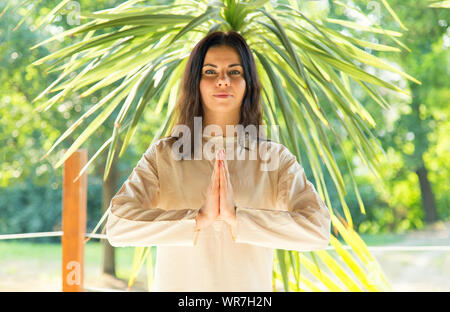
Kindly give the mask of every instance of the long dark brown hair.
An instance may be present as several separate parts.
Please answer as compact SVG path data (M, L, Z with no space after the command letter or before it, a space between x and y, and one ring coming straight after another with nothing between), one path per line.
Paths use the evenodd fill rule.
M223 32L221 31L216 31L210 33L198 42L191 52L183 74L180 92L176 105L174 119L177 120L171 127L169 131L170 135L165 138L180 138L172 135L172 130L178 125L184 125L190 128L192 146L194 146L194 117L202 117L202 122L204 118L204 113L201 101L201 95L199 87L204 59L208 49L214 46L228 46L234 48L240 56L242 65L244 69L244 76L246 83L246 88L241 107L239 124L246 128L249 125L253 125L258 129L262 123L262 113L260 100L261 86L252 52L245 40L238 32L234 31ZM270 141L258 130L256 140Z

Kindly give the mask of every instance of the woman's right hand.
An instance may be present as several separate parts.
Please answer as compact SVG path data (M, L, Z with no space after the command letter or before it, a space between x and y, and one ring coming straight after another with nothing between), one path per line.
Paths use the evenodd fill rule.
M219 185L220 177L219 166L219 162L224 156L224 152L218 151L215 162L213 171L208 189L207 188L205 203L200 209L196 219L196 230L199 230L208 226L215 221L219 214L219 198L220 192Z

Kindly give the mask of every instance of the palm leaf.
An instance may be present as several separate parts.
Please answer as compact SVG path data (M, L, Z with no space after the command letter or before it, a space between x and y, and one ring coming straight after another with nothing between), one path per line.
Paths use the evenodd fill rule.
M441 1L430 4L429 7L434 8L450 8L450 1L448 0L444 1Z
M131 288L135 281L145 260L149 256L151 247L136 247L135 250L132 264L132 268L129 279L128 284L128 289L132 289Z

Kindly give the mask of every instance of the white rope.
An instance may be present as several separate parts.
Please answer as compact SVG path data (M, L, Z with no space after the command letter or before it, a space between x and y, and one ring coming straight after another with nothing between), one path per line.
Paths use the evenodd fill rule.
M450 245L438 245L436 246L367 246L368 251L450 251ZM42 232L30 233L10 234L6 234L0 235L0 240L15 239L31 238L40 237L49 237L62 236L64 232L60 231L56 231L52 232ZM86 233L84 237L102 239L107 239L107 236L104 234L95 234L95 229L93 233ZM349 246L344 244L343 248L349 250L353 249ZM335 250L333 246L329 246L324 249L327 250ZM100 222L98 225L102 224Z
M42 237L47 237L62 236L64 232L60 231L57 231L53 232L37 232L33 233L11 234L6 234L0 235L0 240L15 239L29 238ZM104 213L102 217L95 227L93 231L89 234L86 233L85 237L89 237L87 241L92 238L105 239L107 238L105 234L96 234L96 232L100 226L105 220L107 216L110 209L110 206Z
M104 234L94 234L90 233L92 234L86 234L86 237L93 238L103 239L107 239L107 236Z
M54 232L45 232L31 233L11 234L6 234L0 235L0 240L15 239L29 238L40 237L47 237L58 236L62 236L63 232L61 231L56 231Z
M437 245L438 246L367 246L368 251L450 251L450 246L446 245L441 246ZM330 246L325 249L328 250L335 250L334 247ZM343 246L344 249L350 249L351 251L351 247L347 245L348 246Z
M31 233L11 234L6 234L0 235L0 240L15 239L31 238L42 237L49 237L62 236L64 232L60 231L57 231L53 232L41 232ZM102 234L90 234L86 233L85 235L86 237L102 239L107 239L106 235Z

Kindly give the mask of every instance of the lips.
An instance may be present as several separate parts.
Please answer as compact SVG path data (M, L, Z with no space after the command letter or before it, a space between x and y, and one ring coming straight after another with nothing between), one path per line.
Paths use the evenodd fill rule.
M227 98L231 96L230 94L226 93L220 93L212 95L219 98Z

